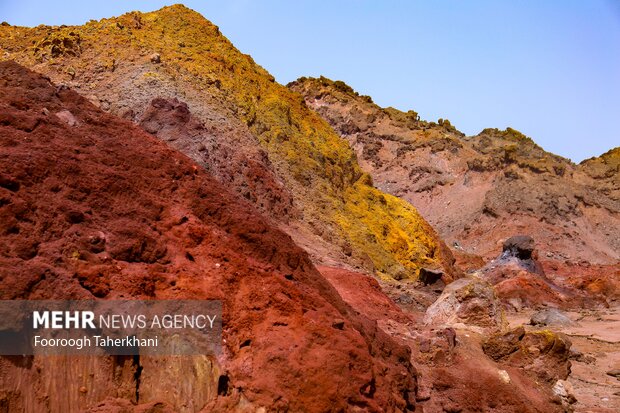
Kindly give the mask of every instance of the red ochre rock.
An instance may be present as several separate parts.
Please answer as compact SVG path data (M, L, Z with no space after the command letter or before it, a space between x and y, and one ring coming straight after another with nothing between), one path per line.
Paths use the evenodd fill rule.
M461 275L448 248L412 205L375 188L370 177L361 170L354 152L345 141L292 91L280 84L248 55L242 53L210 22L198 13L178 4L148 13L132 12L118 17L89 22L81 26L40 26L33 28L0 26L0 60L11 59L50 77L54 82L72 87L104 110L140 124L147 131L188 156L232 192L241 196L295 240L317 264L361 268L394 279L416 279L422 268L442 270L444 283ZM32 130L35 119L27 119L19 127ZM29 246L24 246L24 254L29 255Z

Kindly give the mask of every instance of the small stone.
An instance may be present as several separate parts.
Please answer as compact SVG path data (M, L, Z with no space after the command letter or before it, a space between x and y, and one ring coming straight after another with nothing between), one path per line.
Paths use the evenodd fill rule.
M423 338L425 339L421 339L419 345L419 351L422 353L426 353L430 352L431 348L431 343L429 339Z
M614 369L607 371L606 374L613 377L620 378L620 369Z
M443 330L443 334L445 337L448 343L448 347L451 351L456 345L456 331L452 328L447 328Z
M78 122L74 116L70 111L66 110L63 110L56 113L57 118L59 119L68 125L72 127L77 126Z
M521 298L516 297L512 297L507 300L507 303L516 311L520 311L523 307L523 302L521 299Z
M150 56L151 63L157 64L161 63L161 56L157 53L155 53Z
M332 327L339 330L343 330L344 329L345 321L341 319L337 319L332 323Z
M79 389L79 392L84 394L88 392L87 388L85 386L81 386Z
M499 370L498 373L500 379L503 383L508 384L511 382L510 376L506 370Z
M570 382L563 380L559 380L553 385L552 392L561 399L562 405L568 408L570 405L574 404L577 400L574 394L574 390L572 385Z
M426 401L431 399L432 393L432 386L418 378L418 388L417 388L415 400L418 402Z
M530 320L530 325L553 326L567 326L575 323L562 311L554 308L549 308L537 312L533 314Z

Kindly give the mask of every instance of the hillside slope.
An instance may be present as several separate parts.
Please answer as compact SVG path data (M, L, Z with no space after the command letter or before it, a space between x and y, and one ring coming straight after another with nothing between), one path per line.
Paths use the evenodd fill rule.
M15 61L51 77L55 82L69 85L105 110L130 119L191 157L219 180L252 202L265 214L273 219L310 253L315 262L361 268L394 278L415 278L422 267L442 268L448 279L453 277L452 256L435 232L410 204L373 188L370 177L359 168L355 154L339 136L294 93L280 85L248 56L241 53L220 33L218 28L193 11L178 5L150 13L131 13L115 18L93 21L79 27L0 27L0 59Z
M73 91L51 84L49 80L12 62L0 62L0 300L31 299L221 299L224 310L223 352L218 356L166 357L0 357L0 410L36 412L119 411L261 411L346 411L352 406L370 411L401 410L415 403L415 375L408 350L390 339L372 322L350 309L311 263L306 253L259 215L251 205L237 198L189 159L126 121L101 111Z
M515 234L529 234L536 240L543 259L565 262L616 263L620 260L620 147L576 166L568 160L544 151L529 138L515 130L486 129L476 136L466 136L454 128L448 121L430 122L420 120L418 114L412 111L406 113L390 108L381 108L368 97L360 96L344 83L326 79L302 78L288 86L302 94L307 104L324 117L355 150L363 170L371 174L378 188L412 203L456 251L479 255L487 259L496 257L501 251L501 242Z

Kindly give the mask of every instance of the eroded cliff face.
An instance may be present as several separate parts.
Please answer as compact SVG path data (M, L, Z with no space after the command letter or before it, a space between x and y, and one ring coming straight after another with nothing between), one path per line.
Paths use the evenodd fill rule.
M371 175L378 188L412 203L457 253L466 257L473 254L490 259L500 254L502 241L516 234L530 234L538 243L542 259L560 262L611 264L620 261L620 150L616 148L600 157L585 161L578 165L543 150L527 137L515 130L486 129L476 136L466 136L454 128L448 121L430 122L420 120L417 113L378 107L369 97L360 96L344 83L325 79L302 78L288 86L300 93L308 106L316 110L346 139L357 154L362 169Z
M242 54L220 33L218 28L196 13L182 6L172 6L153 13L133 13L76 27L0 27L0 59L16 61L48 76L58 83L70 86L106 111L128 118L189 156L221 182L248 200L274 221L308 251L315 262L358 268L392 278L415 278L422 267L442 269L448 281L455 276L451 254L431 227L410 204L374 188L371 179L359 167L355 154L324 120L310 109L298 95L281 85L249 56Z
M351 310L290 237L272 226L249 203L238 198L195 163L131 123L104 112L73 91L10 61L0 65L0 299L222 299L224 311L223 353L219 356L173 357L0 357L0 406L3 411L69 412L92 411L254 411L262 407L271 410L310 411L346 410L353 406L370 411L402 411L415 405L416 375L410 361L410 350L390 338L365 317Z

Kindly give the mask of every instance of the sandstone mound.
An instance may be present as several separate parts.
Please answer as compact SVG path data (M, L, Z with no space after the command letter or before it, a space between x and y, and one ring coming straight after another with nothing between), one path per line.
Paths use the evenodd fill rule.
M118 357L94 358L0 357L0 405L9 411L106 411L121 411L131 404L143 404L137 411L199 411L228 411L236 409L306 411L348 410L352 406L369 411L402 410L415 404L415 373L409 361L410 351L387 337L371 322L351 310L313 266L306 253L259 215L251 205L230 194L227 189L185 157L128 122L102 112L70 89L54 85L46 78L8 61L0 65L0 299L220 299L224 307L224 349L220 357ZM58 52L79 54L79 48L66 46Z

